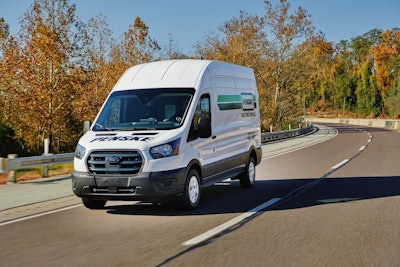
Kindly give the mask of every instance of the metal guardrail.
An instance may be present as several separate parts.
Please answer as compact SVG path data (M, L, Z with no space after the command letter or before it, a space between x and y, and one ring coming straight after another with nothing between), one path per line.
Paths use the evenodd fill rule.
M281 140L289 138L291 138L310 133L315 131L316 129L314 126L310 125L310 126L303 128L302 128L286 131L272 132L262 133L262 142L264 143Z
M24 169L35 167L42 167L57 164L67 163L72 162L74 157L74 153L66 153L64 154L51 154L39 156L23 157L19 158L15 157L4 158L0 158L0 173L8 173L15 170ZM315 129L312 125L305 128L296 129L287 131L274 132L262 133L262 142L265 143L294 137L309 133L315 130Z
M74 153L67 153L63 154L52 154L40 156L36 156L16 158L0 158L0 173L8 173L11 171L22 169L52 165L56 164L67 163L72 162L74 157Z

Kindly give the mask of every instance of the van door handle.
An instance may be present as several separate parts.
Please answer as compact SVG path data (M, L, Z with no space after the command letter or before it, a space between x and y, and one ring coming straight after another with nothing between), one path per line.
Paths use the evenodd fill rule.
M212 135L212 139L215 139L216 138L215 134L213 137Z

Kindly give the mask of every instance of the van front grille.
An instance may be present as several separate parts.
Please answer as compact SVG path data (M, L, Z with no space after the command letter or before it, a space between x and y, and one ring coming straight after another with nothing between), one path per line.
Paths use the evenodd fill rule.
M140 153L136 150L131 150L127 151L95 151L91 152L87 160L88 169L91 174L104 175L127 175L138 174L142 167L143 163L143 159Z

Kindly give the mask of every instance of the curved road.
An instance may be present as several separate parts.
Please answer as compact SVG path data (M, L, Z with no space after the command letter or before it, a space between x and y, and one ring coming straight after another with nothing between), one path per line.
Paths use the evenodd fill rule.
M400 133L391 131L345 125L320 126L319 131L311 135L264 146L264 159L257 169L257 180L254 188L242 189L237 181L227 181L204 190L201 206L197 209L189 212L179 211L164 205L157 206L126 202L109 202L105 209L94 211L79 207L0 226L0 266L206 266L397 266L400 262L400 231L398 225L400 221Z

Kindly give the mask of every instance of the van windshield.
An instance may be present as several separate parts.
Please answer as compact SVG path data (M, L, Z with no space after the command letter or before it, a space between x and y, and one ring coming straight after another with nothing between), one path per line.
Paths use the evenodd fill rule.
M124 130L128 131L135 130L140 130L173 129L179 127L183 124L195 91L193 88L165 88L161 89L141 89L120 91L112 92L93 127L93 131L105 131Z

